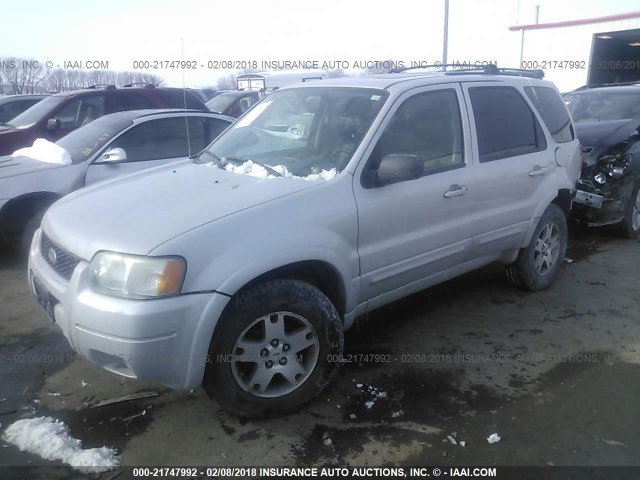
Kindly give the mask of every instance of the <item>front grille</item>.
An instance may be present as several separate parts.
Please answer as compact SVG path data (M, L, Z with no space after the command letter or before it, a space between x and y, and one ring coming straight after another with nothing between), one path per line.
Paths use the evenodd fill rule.
M41 234L41 246L40 244L41 253L45 260L60 276L69 281L75 268L80 261L80 259L58 246L48 238L44 232Z

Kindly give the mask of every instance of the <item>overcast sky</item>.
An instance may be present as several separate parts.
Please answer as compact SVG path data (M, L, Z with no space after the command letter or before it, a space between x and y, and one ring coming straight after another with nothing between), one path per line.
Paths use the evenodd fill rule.
M73 0L61 2L22 0L4 4L1 10L3 40L0 44L0 57L26 57L61 65L63 61L107 60L111 70L132 70L135 60L196 60L199 69L183 72L186 86L214 86L217 78L226 72L206 69L207 61L324 60L356 61L393 59L433 62L442 58L442 45L444 0L374 2L355 0L275 0L245 0L241 2L225 2L206 0L112 0L105 2ZM638 0L493 0L450 0L449 27L449 61L498 61L500 65L518 66L520 34L508 31L510 25L535 23L535 5L540 4L540 23L602 16L638 10ZM182 71L152 71L163 77L167 85L180 86L184 80Z

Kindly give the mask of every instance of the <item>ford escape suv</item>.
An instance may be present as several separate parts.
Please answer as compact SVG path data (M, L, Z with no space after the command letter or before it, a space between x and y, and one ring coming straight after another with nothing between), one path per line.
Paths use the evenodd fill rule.
M420 290L496 261L506 265L509 278L526 290L546 289L557 276L566 250L568 213L580 168L580 151L569 115L556 88L538 72L494 69L468 72L398 73L379 76L335 79L280 89L256 104L200 154L173 164L85 188L57 201L47 212L31 244L28 269L29 288L52 322L57 323L77 353L110 372L187 390L201 385L224 407L246 417L272 416L296 409L318 395L338 368L344 333L360 315Z

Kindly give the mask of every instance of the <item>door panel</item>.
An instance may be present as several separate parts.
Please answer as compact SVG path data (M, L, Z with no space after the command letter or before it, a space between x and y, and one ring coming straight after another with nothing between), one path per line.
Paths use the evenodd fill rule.
M360 301L364 302L410 285L459 265L466 260L470 246L474 182L467 158L470 151L467 118L459 88L456 84L420 89L402 96L387 115L382 130L364 168L356 172L354 179L354 193L358 207L359 237L358 246L361 264L362 290ZM418 179L382 186L371 186L366 183L383 157L389 154L415 154L424 164L424 175Z
M553 152L547 149L547 141L538 121L520 91L512 87L498 86L494 83L476 83L463 87L470 109L472 134L477 141L474 145L474 153L478 160L475 177L476 220L474 224L472 257L483 257L519 247L541 200L554 184L553 175L556 165Z

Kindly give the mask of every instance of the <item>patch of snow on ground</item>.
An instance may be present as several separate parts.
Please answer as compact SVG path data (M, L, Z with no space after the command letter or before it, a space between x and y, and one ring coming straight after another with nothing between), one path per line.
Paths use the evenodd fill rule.
M492 433L487 439L488 443L491 444L497 443L500 442L501 438L497 433Z
M25 156L46 163L68 165L72 163L72 159L68 151L58 145L45 139L39 138L34 141L32 146L19 149L14 152L11 157L16 157Z
M50 417L39 417L28 419L18 420L7 428L2 438L22 450L38 455L47 460L59 460L70 465L75 469L84 472L94 472L99 473L119 466L120 460L115 450L107 447L88 449L82 449L81 441L72 437L66 424Z

